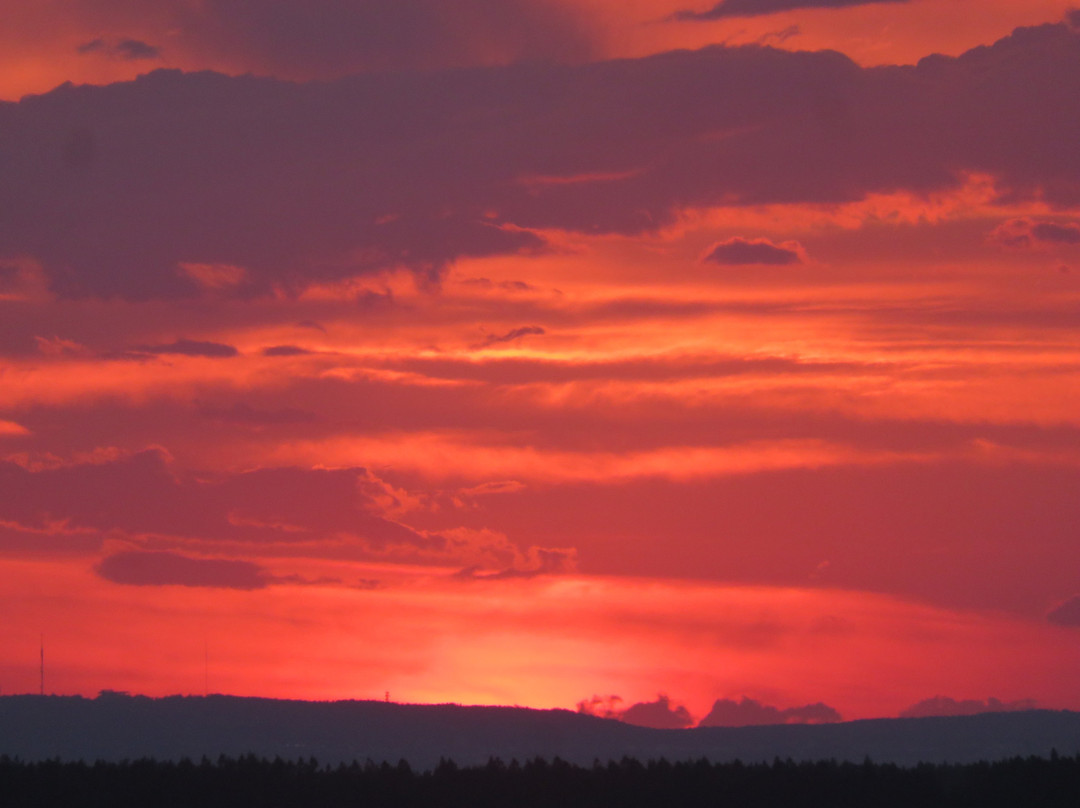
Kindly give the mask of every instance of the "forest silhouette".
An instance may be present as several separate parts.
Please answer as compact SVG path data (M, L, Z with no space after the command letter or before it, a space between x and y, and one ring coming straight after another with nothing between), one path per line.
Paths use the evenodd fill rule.
M407 762L321 765L313 758L290 761L249 756L167 762L148 759L111 763L44 761L31 763L0 756L0 791L8 805L83 808L261 806L304 806L439 807L566 806L738 806L742 808L803 807L954 808L982 807L1073 808L1080 793L1080 758L1052 754L1047 758L1033 757L967 764L921 764L910 767L876 763L802 762L776 759L772 763L639 761L630 758L582 767L555 758L505 762L494 758L484 766L460 767L446 759L429 771L414 770Z

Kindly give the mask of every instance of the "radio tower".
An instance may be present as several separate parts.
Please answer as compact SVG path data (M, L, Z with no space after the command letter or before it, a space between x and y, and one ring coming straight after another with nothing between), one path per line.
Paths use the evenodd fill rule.
M44 658L43 637L43 633L40 638L40 676L39 680L40 684L40 695L44 697Z

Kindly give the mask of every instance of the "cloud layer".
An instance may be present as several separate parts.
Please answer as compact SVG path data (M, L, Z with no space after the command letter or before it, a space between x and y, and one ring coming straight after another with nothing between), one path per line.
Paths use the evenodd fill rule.
M909 2L907 0L723 0L705 11L683 10L675 13L672 18L681 21L709 21L735 17L749 17L767 15L787 11L809 9L834 9L881 3Z
M1063 24L1020 30L995 45L954 58L930 57L914 68L862 69L836 53L788 53L762 48L720 48L573 67L540 64L440 74L382 74L317 85L158 70L133 82L102 88L68 88L0 107L5 178L0 194L0 254L40 260L53 290L67 297L169 298L199 294L203 288L181 265L240 267L235 294L297 290L316 282L406 265L430 281L464 256L513 255L547 248L539 229L560 228L582 233L642 233L674 222L682 210L726 203L841 203L900 187L924 194L954 188L972 171L993 174L1010 200L1037 196L1056 206L1080 202L1080 158L1068 146L1080 133L1070 102L1080 91L1076 65L1080 36Z

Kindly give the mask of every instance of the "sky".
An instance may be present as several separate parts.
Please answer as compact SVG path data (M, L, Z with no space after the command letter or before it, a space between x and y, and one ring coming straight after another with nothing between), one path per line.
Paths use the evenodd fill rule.
M0 496L0 693L39 692L43 644L46 693L218 693L300 699L380 699L576 709L654 726L817 721L1033 707L1080 709L1080 10L1052 0L339 0L0 0Z

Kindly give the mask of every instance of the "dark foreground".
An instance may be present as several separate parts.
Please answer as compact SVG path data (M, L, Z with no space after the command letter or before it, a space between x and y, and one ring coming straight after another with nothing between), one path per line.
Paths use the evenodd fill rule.
M741 808L772 807L949 808L1048 808L1080 805L1080 758L1052 755L1049 759L1032 757L976 764L924 764L904 768L892 764L776 761L770 764L640 762L630 759L582 768L562 761L490 762L485 766L462 768L445 761L429 772L416 772L406 764L357 764L320 767L315 760L292 762L248 757L172 762L145 760L117 763L20 762L0 757L0 801L9 806L156 808L160 806L332 808L336 806L456 808L572 806L731 806Z
M366 701L308 702L214 696L157 698L104 694L98 698L21 696L0 696L0 753L29 762L55 759L120 761L147 758L173 761L254 754L262 758L315 759L332 765L370 758L376 762L406 760L416 769L432 769L444 757L464 766L482 766L492 757L523 760L560 758L588 768L594 760L649 759L763 762L790 758L796 761L836 760L860 763L865 759L911 767L921 762L960 764L1023 757L1048 757L1053 749L1067 756L1080 752L1080 712L1044 711L917 719L882 719L833 724L656 730L561 710L441 705L408 705Z

